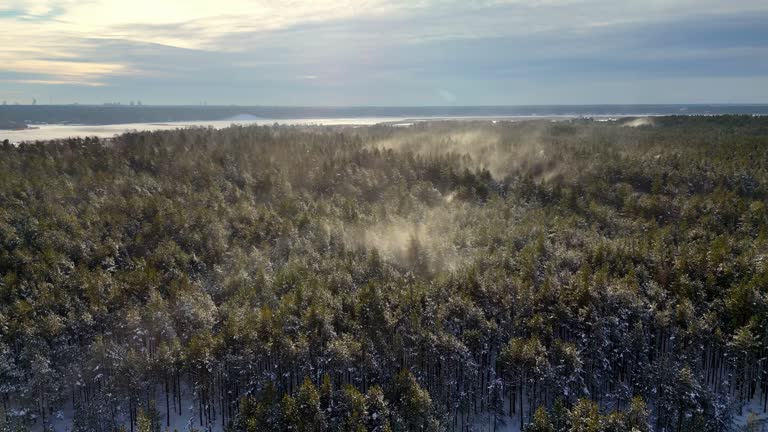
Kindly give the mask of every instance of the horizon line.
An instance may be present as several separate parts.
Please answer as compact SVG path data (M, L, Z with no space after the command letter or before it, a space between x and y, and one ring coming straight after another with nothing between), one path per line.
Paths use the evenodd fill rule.
M234 104L150 104L144 103L140 104L120 103L74 103L52 104L28 104L14 103L0 104L0 108L15 107L88 107L111 108L130 108L163 107L216 108L231 108L235 107L248 108L329 108L333 109L346 108L498 108L521 107L579 107L602 106L768 106L768 102L730 103L594 103L574 104L570 103L558 104L502 104L480 105L256 105Z

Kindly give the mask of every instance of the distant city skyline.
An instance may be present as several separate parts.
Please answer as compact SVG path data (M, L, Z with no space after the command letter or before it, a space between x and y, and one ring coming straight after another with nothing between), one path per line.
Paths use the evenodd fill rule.
M150 105L218 105L355 106L609 104L764 103L768 101L768 1L660 0L618 2L606 0L505 0L467 1L294 0L289 2L176 0L123 2L115 0L9 0L0 5L0 45L0 100L23 104L96 104L137 101Z

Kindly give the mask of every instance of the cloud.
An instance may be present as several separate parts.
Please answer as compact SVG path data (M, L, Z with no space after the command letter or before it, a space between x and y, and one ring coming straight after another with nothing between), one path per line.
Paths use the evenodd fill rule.
M38 73L42 70L54 70L50 75L79 77L80 76L101 76L109 74L122 73L127 68L123 65L115 64L78 62L60 60L54 60L34 59L32 60L9 60L4 63L4 67L11 71L31 73Z
M612 0L413 0L230 0L212 3L208 0L9 0L0 7L0 71L22 74L12 80L29 88L66 83L100 88L102 99L113 100L106 95L144 91L152 95L196 94L193 100L222 98L221 103L283 103L422 104L454 103L461 94L461 103L526 103L519 85L559 87L580 79L593 88L597 79L616 83L690 76L695 78L756 77L768 75L768 31L764 25L768 16L768 3L761 0L726 2L715 0L655 0L616 2ZM562 102L578 103L579 90L566 88Z
M103 83L91 81L69 80L40 79L19 79L17 80L0 80L0 81L5 82L28 84L58 85L71 85L91 87L100 87L106 85Z

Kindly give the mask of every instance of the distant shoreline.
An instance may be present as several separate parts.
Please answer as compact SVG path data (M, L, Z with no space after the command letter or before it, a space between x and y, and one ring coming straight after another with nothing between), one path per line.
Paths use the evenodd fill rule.
M397 127L410 127L418 123L431 122L495 122L530 121L560 121L585 120L599 122L619 121L625 119L659 117L674 117L663 114L643 114L639 115L608 114L604 115L527 115L505 116L464 116L422 117L369 117L323 118L269 119L245 120L215 120L105 124L96 125L68 123L64 124L40 123L26 129L0 130L0 141L7 140L12 143L46 141L73 138L96 137L103 139L109 139L128 132L141 132L164 131L188 128L207 128L222 129L233 125L244 126L260 126L278 124L286 126L311 127L355 127L377 125ZM706 114L686 113L681 116L716 116L720 114ZM764 116L768 114L750 114L750 116Z
M331 107L273 106L178 106L150 105L136 106L114 105L10 105L0 106L0 128L21 125L41 125L45 124L103 126L135 123L140 124L160 124L184 122L229 121L281 122L298 119L330 119L391 118L395 119L448 118L492 118L527 117L536 118L559 117L583 117L612 116L617 117L683 115L768 115L768 104L681 104L675 105L661 104L613 105L535 105L505 106L469 106Z

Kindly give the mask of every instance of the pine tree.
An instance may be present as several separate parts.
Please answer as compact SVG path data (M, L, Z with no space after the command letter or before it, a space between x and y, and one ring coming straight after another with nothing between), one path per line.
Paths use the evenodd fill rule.
M152 420L145 412L144 409L140 407L138 410L136 420L137 432L157 432L153 429Z
M591 400L582 398L578 400L569 412L569 421L570 425L569 432L601 432L601 420L597 404Z
M280 404L281 414L279 425L279 430L294 431L299 432L303 423L301 418L296 400L289 395L284 395Z
M618 411L614 411L602 417L602 432L621 432L632 431L632 428L627 426L626 418L624 413Z
M384 393L380 386L374 385L368 389L366 396L366 404L368 413L367 418L366 425L369 432L385 432L391 429L389 421L390 413L387 401L385 399Z
M320 395L315 386L309 378L305 378L303 383L299 390L296 400L296 404L300 422L299 432L317 432L325 430L326 426L326 417L321 407L320 400Z
M420 386L411 372L404 368L396 377L393 384L393 392L390 399L395 401L397 426L413 431L428 430L433 426L436 420L433 411L432 400L428 392Z
M550 419L549 415L546 410L543 406L539 406L535 412L531 423L526 426L525 432L555 432L555 428L553 424Z
M551 417L555 432L566 432L570 428L569 419L569 414L561 398L557 398L555 402L552 409L552 413Z
M367 415L366 408L366 401L364 395L357 390L354 386L346 385L342 391L339 402L339 413L342 418L341 425L343 431L358 432L365 432Z
M626 413L626 425L629 430L636 430L639 432L649 432L649 412L645 402L641 396L634 396Z
M333 387L331 381L330 375L328 373L324 373L322 379L322 384L320 388L320 404L322 411L329 415L332 410L333 400Z

